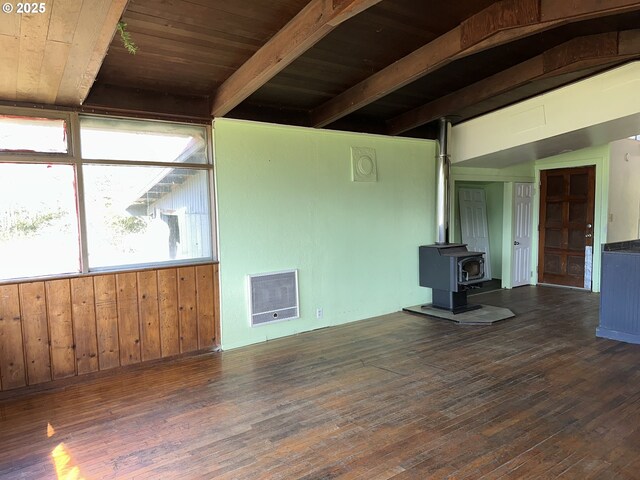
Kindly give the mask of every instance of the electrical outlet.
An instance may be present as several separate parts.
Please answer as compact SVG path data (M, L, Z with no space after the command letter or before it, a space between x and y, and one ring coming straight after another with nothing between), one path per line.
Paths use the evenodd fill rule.
M318 319L322 319L323 317L323 309L321 308L317 308L316 311L316 318Z

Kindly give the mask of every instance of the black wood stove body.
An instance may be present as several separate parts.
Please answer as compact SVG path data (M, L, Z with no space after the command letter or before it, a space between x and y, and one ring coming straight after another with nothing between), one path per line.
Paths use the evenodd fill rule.
M455 314L480 308L480 305L471 305L467 303L467 291L472 288L480 287L485 276L484 259L484 252L471 252L467 250L466 244L436 244L419 247L419 282L420 286L432 288L432 306L450 311Z

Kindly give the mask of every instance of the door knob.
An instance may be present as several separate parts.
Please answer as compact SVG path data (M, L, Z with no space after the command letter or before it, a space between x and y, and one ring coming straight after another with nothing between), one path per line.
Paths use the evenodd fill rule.
M585 238L591 238L592 236L592 234L588 233L589 234L585 234Z
M514 241L514 245L520 245L520 242L516 241Z

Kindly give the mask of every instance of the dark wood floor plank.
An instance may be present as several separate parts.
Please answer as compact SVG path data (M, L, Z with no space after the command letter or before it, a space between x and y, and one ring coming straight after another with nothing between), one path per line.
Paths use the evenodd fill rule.
M640 469L640 346L595 338L599 297L590 293L539 286L479 294L473 301L512 308L517 317L490 327L463 327L441 320L398 313L226 352L206 354L99 376L55 390L21 395L8 391L0 402L0 478L55 478L50 452L61 443L83 477L99 479L123 478L312 479L426 479L599 478L634 479ZM45 435L48 422L57 431L50 439Z

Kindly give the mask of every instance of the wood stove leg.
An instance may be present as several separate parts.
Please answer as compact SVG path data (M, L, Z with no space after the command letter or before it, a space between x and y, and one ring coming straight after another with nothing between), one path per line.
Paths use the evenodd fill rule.
M455 292L444 290L432 289L432 307L439 308L453 312L454 314L477 309L482 307L479 305L469 305L467 302L467 291Z

